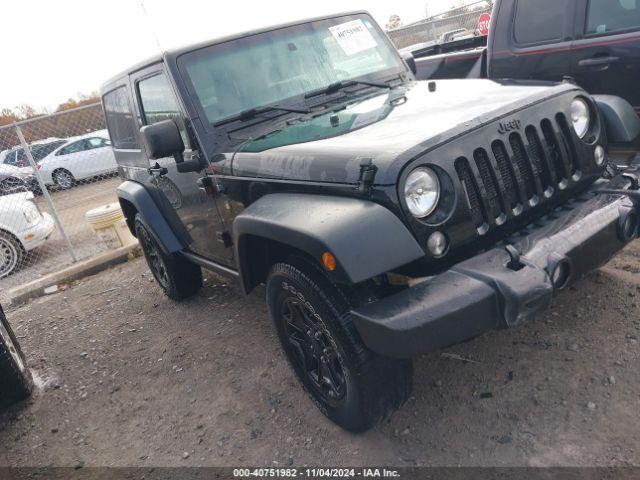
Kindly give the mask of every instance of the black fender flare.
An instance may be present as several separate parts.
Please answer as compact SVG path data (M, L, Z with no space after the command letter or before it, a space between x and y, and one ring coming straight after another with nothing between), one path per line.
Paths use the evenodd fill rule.
M156 189L128 179L116 188L117 196L131 232L135 237L134 219L136 213L140 213L145 223L165 253L170 254L184 250L191 242L190 236L174 209L164 195Z
M640 134L640 120L633 107L630 103L621 97L610 95L593 95L592 98L596 102L597 106L605 125L608 141L615 143L626 143L633 142Z
M396 215L386 208L374 202L356 198L308 194L284 193L274 193L262 197L247 208L235 218L233 226L235 251L241 282L246 293L256 285L249 278L251 255L244 238L253 236L275 241L304 252L319 261L324 252L331 252L336 259L336 269L329 273L335 282L347 284L356 284L409 263L424 256L424 252L408 229Z

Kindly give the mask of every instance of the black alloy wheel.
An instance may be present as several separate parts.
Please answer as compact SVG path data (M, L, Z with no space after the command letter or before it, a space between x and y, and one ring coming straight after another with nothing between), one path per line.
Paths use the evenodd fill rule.
M305 372L311 385L315 388L316 394L329 404L336 406L343 400L346 392L346 383L342 360L326 331L309 307L302 302L296 296L291 295L282 302L282 313L289 344L300 369Z

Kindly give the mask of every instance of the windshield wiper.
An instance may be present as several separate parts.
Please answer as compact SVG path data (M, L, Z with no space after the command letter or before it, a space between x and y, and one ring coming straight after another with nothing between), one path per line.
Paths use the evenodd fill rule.
M243 111L238 114L228 117L215 123L214 127L220 126L237 121L248 121L263 113L274 111L279 111L295 113L306 114L311 112L307 109L294 108L275 105L268 106L248 109Z
M337 92L342 89L352 86L359 85L363 85L367 86L387 89L391 89L392 87L389 83L385 83L373 82L357 80L349 80L347 81L339 81L331 84L326 87L321 88L317 89L305 94L306 99L326 94L331 94Z

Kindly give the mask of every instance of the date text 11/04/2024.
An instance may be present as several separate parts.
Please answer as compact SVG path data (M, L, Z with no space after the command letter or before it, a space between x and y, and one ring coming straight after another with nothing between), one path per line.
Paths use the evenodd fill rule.
M233 469L233 476L236 478L248 478L253 477L262 478L266 477L277 478L293 478L297 477L318 478L354 478L358 477L369 478L399 478L400 474L398 470L383 468L362 468L358 469L352 468L307 468L303 469L291 468L261 468L251 469L247 468L245 469Z

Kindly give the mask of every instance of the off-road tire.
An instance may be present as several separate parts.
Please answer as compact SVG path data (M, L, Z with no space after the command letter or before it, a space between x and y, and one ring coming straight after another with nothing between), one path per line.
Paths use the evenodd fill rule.
M136 214L135 221L135 231L148 265L156 280L165 294L174 301L181 301L194 295L203 287L203 280L201 268L176 254L167 255L159 245L151 231L146 225L140 214Z
M349 314L350 306L347 293L330 281L321 268L310 261L296 257L273 266L266 282L266 297L270 315L289 363L308 394L324 415L344 429L355 432L364 431L385 420L407 400L412 390L412 361L383 357L371 351L363 344ZM310 307L311 316L318 327L315 335L319 335L324 345L329 345L330 356L335 359L343 373L344 390L343 397L338 400L335 394L329 399L318 388L317 374L310 374L304 360L300 358L303 349L297 348L290 340L292 331L298 336L296 329L286 326L291 324L284 316L291 318L289 305L296 303ZM326 367L326 360L322 368L318 363L317 372Z
M0 307L0 409L24 399L30 395L32 388L32 381L30 373L26 366L25 358L20 348L17 340Z

